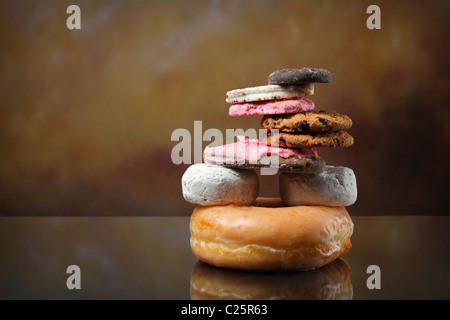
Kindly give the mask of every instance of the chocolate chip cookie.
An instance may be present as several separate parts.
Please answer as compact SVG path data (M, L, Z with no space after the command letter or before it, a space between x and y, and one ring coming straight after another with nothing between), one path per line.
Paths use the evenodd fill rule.
M275 71L270 74L268 78L268 83L272 85L279 85L283 86L288 85L293 85L307 83L328 83L332 81L332 76L330 72L324 69L310 68L303 68L299 69L284 69Z
M280 132L275 134L269 131L262 138L262 142L268 145L278 145L279 147L296 148L338 147L348 147L354 144L354 138L347 132L343 130L339 130L337 131L332 131L306 134L290 133Z
M268 130L272 130L277 129L283 132L296 133L302 133L319 132L345 130L351 128L352 124L352 120L348 116L340 114L334 111L327 112L325 111L310 111L306 112L303 112L292 114L264 116L261 121L262 127Z

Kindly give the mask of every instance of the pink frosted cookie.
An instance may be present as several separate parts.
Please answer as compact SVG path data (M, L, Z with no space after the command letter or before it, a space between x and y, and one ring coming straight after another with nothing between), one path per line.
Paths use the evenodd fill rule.
M314 102L308 99L304 98L295 98L297 99L281 100L275 100L258 102L233 104L229 109L229 116L263 115L287 114L307 111L310 111L314 109Z
M266 145L255 139L249 139L243 136L237 136L238 142L215 147L206 147L204 151L204 163L212 165L220 165L237 168L248 169L275 168L279 170L302 173L321 173L325 168L325 161L319 157L315 148L300 148L296 149L284 148L280 148Z
M286 86L274 85L270 85L258 86L241 89L237 89L226 92L226 102L232 104L238 103L242 103L271 100L290 99L302 97L308 95L314 95L314 83L304 83L306 84L292 85Z

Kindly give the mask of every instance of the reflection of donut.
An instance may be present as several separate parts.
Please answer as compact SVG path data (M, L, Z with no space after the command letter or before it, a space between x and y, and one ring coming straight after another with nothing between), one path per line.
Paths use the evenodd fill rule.
M351 268L344 259L340 258L321 268L312 271L304 272L270 273L256 273L212 267L199 261L195 264L191 274L190 289L190 297L194 300L288 300L309 299L307 300L325 299L340 300L353 299L353 289L351 283Z
M318 268L336 259L347 252L351 247L350 238L353 232L353 223L345 207L309 206L282 207L282 201L278 198L258 198L253 206L239 206L233 205L204 207L199 205L194 211L190 219L191 247L198 259L214 266L258 271L275 270L309 270Z

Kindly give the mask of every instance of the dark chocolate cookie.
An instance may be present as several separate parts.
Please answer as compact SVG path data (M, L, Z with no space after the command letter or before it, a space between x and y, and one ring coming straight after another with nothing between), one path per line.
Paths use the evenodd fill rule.
M328 111L309 111L307 112L301 112L293 114L277 115L267 115L262 118L261 123L262 127L268 130L272 130L277 129L283 132L302 133L319 132L343 130L349 129L352 125L352 121L348 116L340 114L334 111L326 112Z
M284 69L275 71L270 74L268 78L268 83L272 85L292 85L306 83L328 83L332 81L332 76L330 72L324 69L308 68L303 68L301 69Z

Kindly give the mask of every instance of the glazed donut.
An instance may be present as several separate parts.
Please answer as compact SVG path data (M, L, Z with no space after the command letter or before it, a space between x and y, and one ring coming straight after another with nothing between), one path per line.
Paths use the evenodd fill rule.
M350 239L353 232L353 223L345 207L311 206L300 206L284 207L280 198L257 198L253 206L226 205L222 206L199 206L195 208L190 220L190 243L193 252L199 260L214 266L255 271L271 271L310 270L321 267L348 252L351 247Z

